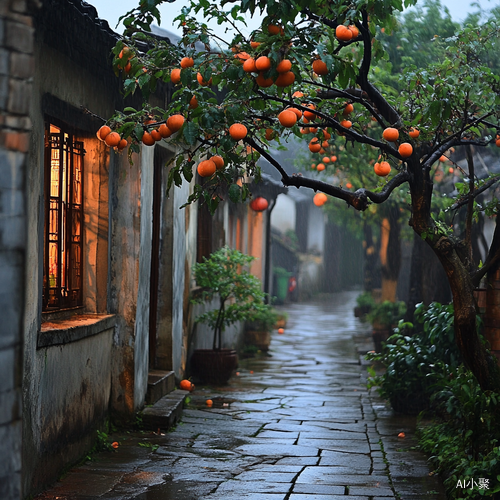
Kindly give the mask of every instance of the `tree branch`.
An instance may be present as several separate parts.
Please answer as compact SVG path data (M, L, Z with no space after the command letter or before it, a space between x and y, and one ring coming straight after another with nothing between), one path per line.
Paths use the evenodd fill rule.
M474 199L475 198L495 184L500 181L500 175L495 177L494 177L489 180L478 189L471 193L469 193L461 200L451 206L448 210L456 210L469 203L470 198Z
M315 191L321 191L336 198L341 199L345 201L359 211L363 211L369 206L369 200L375 203L379 204L387 200L395 188L408 181L410 177L407 171L402 171L389 181L380 193L375 193L363 188L353 192L337 187L325 182L295 174L290 176L274 158L252 138L248 136L243 140L257 151L275 168L279 171L282 177L282 181L285 186L306 187L313 189Z
M486 274L489 270L495 268L500 260L500 225L497 220L491 245L487 257L483 266L474 273L471 276L474 287L478 287L481 280Z

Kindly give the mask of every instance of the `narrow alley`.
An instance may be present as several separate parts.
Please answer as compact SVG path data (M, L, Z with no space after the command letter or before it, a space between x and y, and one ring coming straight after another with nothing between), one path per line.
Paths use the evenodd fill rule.
M218 388L199 386L191 393L181 421L173 431L165 433L135 432L111 435L111 439L119 443L118 449L95 455L92 460L71 470L53 489L38 496L37 500L135 499L142 500L334 500L346 497L359 500L404 499L445 499L439 480L430 474L423 454L413 450L415 418L394 415L378 396L366 390L366 366L360 363L360 353L372 348L368 328L352 315L357 291L327 296L321 300L287 306L288 324L283 335L274 330L269 356L240 360L238 371L227 386ZM207 407L206 399L213 400L213 407Z

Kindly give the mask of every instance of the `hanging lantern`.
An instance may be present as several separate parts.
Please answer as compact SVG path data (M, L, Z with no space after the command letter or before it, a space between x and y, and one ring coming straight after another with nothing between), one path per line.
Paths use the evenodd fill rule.
M251 209L257 212L261 212L267 209L269 204L268 205L268 201L265 198L261 197L257 197L251 201L250 206Z

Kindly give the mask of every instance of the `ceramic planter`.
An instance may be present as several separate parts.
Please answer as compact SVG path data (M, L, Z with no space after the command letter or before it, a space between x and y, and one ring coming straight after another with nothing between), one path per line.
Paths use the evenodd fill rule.
M191 359L191 368L194 375L201 381L205 383L211 383L217 385L222 385L227 383L233 372L238 367L238 360L237 351L230 349L222 349L218 350L208 349L198 349L193 352Z

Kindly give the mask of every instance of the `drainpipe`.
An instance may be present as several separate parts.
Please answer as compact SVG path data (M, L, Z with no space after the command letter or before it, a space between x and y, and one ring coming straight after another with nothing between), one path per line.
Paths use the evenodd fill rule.
M271 260L271 213L274 208L276 204L276 198L274 198L267 212L266 238L266 257L265 266L264 287L264 291L266 294L266 298L265 300L266 304L270 304L270 282Z

